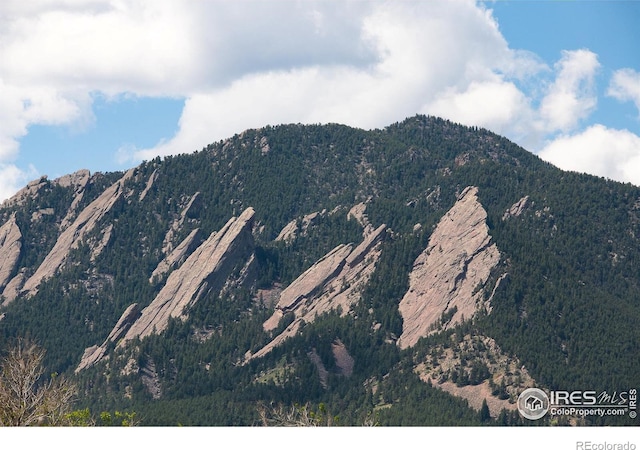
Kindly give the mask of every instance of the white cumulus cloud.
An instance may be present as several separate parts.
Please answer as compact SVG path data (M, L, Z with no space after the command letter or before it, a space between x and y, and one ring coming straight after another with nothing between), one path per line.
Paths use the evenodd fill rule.
M551 142L539 153L540 157L565 170L588 173L616 180L640 185L640 136L626 130L612 129L598 124L589 127L585 130L574 134L561 136Z
M566 132L578 125L579 121L586 118L593 111L597 104L597 98L594 79L596 72L600 66L596 54L588 50L582 49L574 51L564 51L561 60L554 65L558 75L540 104L540 113L545 123L545 129L550 131L555 130Z
M453 88L447 89L441 94L429 105L428 110L435 115L453 118L460 123L484 127L503 134L529 134L531 120L534 113L525 94L516 87L514 83L498 79L491 81L478 82L473 81L460 92Z
M621 101L632 101L638 110L640 118L640 73L630 68L624 68L616 71L613 76L608 89L607 94Z
M12 164L8 164L0 163L0 202L5 199L9 198L21 188L25 186L28 181L37 177L37 172L33 166L31 166L26 170L21 169Z
M382 2L363 3L370 8L361 8L345 23L342 35L351 37L352 45L349 58L342 55L326 63L319 57L308 63L302 58L295 63L246 73L228 84L211 85L187 98L177 134L171 139L153 148L142 150L137 153L138 158L146 159L157 154L188 152L247 128L277 123L315 123L338 122L365 128L381 127L417 113L442 114L453 120L480 123L499 131L519 129L530 113L527 99L511 80L530 76L546 68L534 55L510 49L490 12L471 1L449 2ZM493 95L499 95L504 104L487 103ZM513 125L513 117L521 117L520 123ZM321 17L325 13L320 12L313 17ZM458 105L447 105L454 100Z
M113 158L123 163L169 154L190 152L245 129L269 124L338 122L364 128L377 128L418 113L439 115L465 124L483 126L504 135L535 151L556 133L562 133L556 144L579 138L578 129L597 106L594 80L600 66L597 55L586 49L566 50L552 68L530 52L510 48L488 6L472 0L432 1L374 1L314 0L185 2L180 0L5 0L0 3L0 166L15 175L0 178L0 194L15 188L16 170L26 176L31 169L15 167L21 140L32 125L85 127L94 121L92 101L97 97L168 97L185 99L176 134L145 150L130 144L114 150ZM607 94L624 101L640 102L638 73L626 68L615 73ZM607 133L608 138L623 139L623 134Z

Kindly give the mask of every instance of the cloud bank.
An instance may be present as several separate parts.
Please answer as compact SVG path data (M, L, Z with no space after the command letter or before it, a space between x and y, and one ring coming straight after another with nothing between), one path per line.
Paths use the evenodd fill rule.
M444 2L286 1L185 2L174 0L87 0L40 0L32 1L6 0L0 6L0 197L20 187L31 174L14 166L20 140L34 124L84 127L93 121L92 97L95 93L114 98L122 95L183 98L184 106L177 134L149 149L126 146L114 151L114 158L131 163L161 155L190 152L248 128L281 123L317 123L338 122L364 128L381 127L417 113L439 115L464 124L482 126L506 136L561 167L632 182L640 153L635 133L598 126L580 129L597 106L595 78L601 68L596 54L587 49L569 49L560 54L556 64L548 65L530 52L510 48L489 8L470 0ZM614 72L607 94L622 102L632 101L640 110L640 75L630 68Z

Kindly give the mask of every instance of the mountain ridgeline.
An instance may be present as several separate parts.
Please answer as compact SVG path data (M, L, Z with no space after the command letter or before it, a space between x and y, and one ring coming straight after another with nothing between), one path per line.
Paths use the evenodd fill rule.
M530 425L517 412L515 401L522 389L622 391L638 387L640 380L640 188L592 176L561 171L495 133L433 117L417 116L379 130L366 131L341 125L281 125L246 131L193 153L150 160L122 174L81 171L53 180L44 177L31 183L0 207L0 350L19 337L28 337L46 349L46 369L72 378L79 385L78 408L135 410L145 425L258 425L260 405L323 405L345 425L361 425L372 418L381 425ZM545 418L533 423L634 424L630 418Z

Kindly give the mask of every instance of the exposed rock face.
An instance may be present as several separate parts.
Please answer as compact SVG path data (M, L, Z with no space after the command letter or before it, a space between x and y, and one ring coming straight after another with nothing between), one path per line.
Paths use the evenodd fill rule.
M173 244L174 237L179 230L180 230L188 216L191 214L201 206L201 197L200 192L196 192L189 200L187 204L181 212L180 217L174 220L166 234L163 243L163 253L168 254L173 250Z
M162 397L162 388L159 377L157 372L155 363L153 359L149 358L146 364L140 368L141 381L147 390L152 396L153 399L158 399Z
M428 246L415 260L410 277L409 289L399 304L399 310L403 319L403 331L397 343L402 348L411 347L422 337L434 331L439 327L445 328L472 317L479 308L488 306L479 304L482 298L483 290L478 288L485 286L492 269L499 263L500 254L495 244L492 244L486 223L486 212L477 199L477 187L468 187L460 195L456 203L442 218L431 235ZM447 314L445 323L439 322Z
M124 334L140 315L140 310L137 303L134 303L127 308L121 316L117 323L107 338L101 346L94 346L86 348L80 363L74 371L77 373L86 368L91 366L103 358L107 351L110 344L115 344Z
M289 242L295 239L300 232L303 236L307 231L308 229L318 217L326 214L326 209L321 212L316 212L303 216L301 220L296 219L288 223L281 231L275 240L280 241Z
M101 359L104 355L106 350L103 346L94 345L85 349L80 363L76 369L75 368L75 373L78 373L82 370L86 368L91 366Z
M278 236L276 237L275 241L280 241L289 242L295 239L296 233L298 229L297 220L293 220L287 224L280 232Z
M43 216L53 215L55 211L54 210L53 208L44 208L33 212L31 216L31 221L32 223L40 220Z
M261 149L261 153L262 155L266 155L270 150L270 146L268 142L268 140L266 136L263 136L260 140L259 144Z
M26 280L26 277L24 272L24 268L18 272L18 274L9 281L4 288L2 292L2 296L5 299L1 306L6 306L10 303L17 298L23 285Z
M335 373L340 375L349 377L353 374L354 361L343 343L338 339L331 344L331 348L335 363ZM327 369L315 348L314 348L306 354L316 367L321 385L326 389L328 386L330 371Z
M95 261L102 252L108 245L111 239L112 235L113 227L111 223L105 227L101 232L102 236L99 242L91 243L91 262Z
M162 260L161 260L149 279L150 283L151 283L158 279L171 269L177 267L185 261L189 254L191 254L197 246L200 240L201 231L197 228L192 231L173 251Z
M77 206L82 199L85 191L85 188L90 179L90 172L86 169L55 179L53 182L63 187L74 187L74 196L71 204L65 216L60 225L60 229L63 230L73 223L73 219L77 212Z
M506 220L510 217L516 217L521 215L524 210L528 205L529 201L529 196L525 196L512 205L508 210L506 210L501 220Z
M380 255L380 247L386 232L386 225L381 225L356 247L343 244L335 248L316 263L282 291L274 313L262 326L267 332L275 329L286 313L294 314L294 319L281 334L277 335L271 342L249 358L257 358L266 354L285 340L296 334L302 322L313 322L316 316L340 308L343 314L347 314L351 307L360 300L360 289L368 282Z
M20 190L13 196L2 203L2 207L6 207L10 206L21 205L25 203L28 198L34 198L38 195L38 191L49 182L47 180L48 177L45 175L41 177L28 183L25 187Z
M254 212L253 208L248 208L237 218L231 218L219 232L215 232L186 259L180 268L171 274L163 288L149 306L140 311L138 304L132 304L125 311L107 338L101 346L93 346L86 349L80 363L76 369L76 373L95 364L104 358L112 344L121 347L136 337L143 338L154 333L158 334L166 329L170 317L184 318L186 309L198 301L201 296L212 289L220 289L226 281L233 269L246 260L251 258L254 246L251 228ZM192 239L183 240L186 248L198 231L191 232Z
M81 188L85 186L89 180L90 176L90 171L86 169L82 169L70 174L65 175L54 180L53 179L53 183L57 184L62 187L75 187L76 189Z
M338 275L344 266L347 257L352 251L352 245L341 244L331 251L295 280L283 291L277 304L276 310L270 319L264 323L264 330L270 331L276 328L281 318L286 314L295 310L303 300L311 298L330 281Z
M22 245L22 235L16 222L15 213L13 213L5 224L0 227L0 293L8 283L19 259Z
M139 198L139 202L143 201L146 196L157 178L157 169L153 171L153 172L149 178L146 185L144 190L140 193Z
M213 289L221 289L234 268L246 261L253 252L254 246L251 228L255 211L249 207L239 217L230 219L219 232L215 232L187 258L180 268L171 273L165 285L150 305L143 309L141 316L130 328L120 343L119 347L135 337L143 338L153 333L161 333L167 326L170 318L184 318L188 307L196 303L202 295Z
M140 314L140 309L136 302L128 307L123 313L113 329L107 338L106 342L117 342L126 332L135 321L139 318Z
M367 215L365 214L366 208L366 203L360 203L353 206L347 214L348 219L354 218L364 229L365 236L374 230L368 219Z
M328 386L328 379L329 373L321 359L315 348L307 353L307 355L316 368L319 378L321 386L326 389Z
M199 209L202 205L202 200L200 192L196 192L191 198L188 203L185 207L181 214L181 221L183 222L188 216L192 214Z
M79 245L86 234L93 230L98 222L113 206L123 193L123 185L134 173L134 169L131 169L119 180L103 192L99 197L86 207L68 227L60 235L53 248L45 258L36 271L25 283L23 290L28 296L34 294L42 281L54 275L59 268L63 266L71 250Z

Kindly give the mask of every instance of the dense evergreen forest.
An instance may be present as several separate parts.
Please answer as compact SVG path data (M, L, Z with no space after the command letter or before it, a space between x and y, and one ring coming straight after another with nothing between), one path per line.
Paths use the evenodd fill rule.
M532 423L509 409L493 416L419 378L414 368L439 349L453 349L466 335L491 337L505 354L518 359L539 386L549 390L625 391L640 385L640 187L587 175L561 171L502 137L483 129L460 125L434 117L417 116L379 130L364 131L341 125L281 125L249 130L195 152L143 162L123 184L124 193L72 250L56 275L42 281L35 294L0 303L0 349L8 347L16 337L28 337L46 349L46 372L66 375L80 387L76 408L94 411L135 411L143 425L260 425L259 405L306 405L325 408L342 425L550 425L551 417ZM395 344L404 324L397 305L409 287L409 274L416 258L426 247L432 231L466 186L477 186L492 240L500 250L500 262L492 275L494 287L490 313L481 313L463 323L426 337L413 347L402 350ZM129 304L150 305L171 272L154 281L149 277L166 254L167 240L173 248L197 228L201 241L248 207L254 208L255 272L253 282L228 291L209 291L190 308L187 320L172 319L164 332L137 340L86 370L75 372L86 348L103 343ZM378 263L357 304L348 315L334 310L304 325L297 334L262 357L243 363L244 356L265 346L272 336L262 328L275 306L264 297L286 287L336 246L363 241L363 224L347 214L355 204L366 204L366 217L373 229L386 223L388 230ZM73 187L43 179L36 193L0 207L0 226L14 217L21 234L21 254L9 278L32 275L57 242L65 216L75 217L125 174L93 174L79 197ZM492 377L489 369L472 354L464 371L452 378L459 386L476 385ZM276 240L283 227L317 212L306 228L290 240ZM352 373L342 373L331 350L339 340L354 361ZM626 418L588 418L580 424L634 425ZM516 216L504 215L513 205L527 196L526 207ZM110 236L99 255L93 252L108 228ZM293 318L285 316L276 331L282 331ZM496 386L496 396L510 394Z

